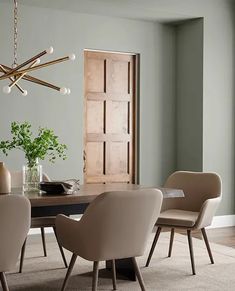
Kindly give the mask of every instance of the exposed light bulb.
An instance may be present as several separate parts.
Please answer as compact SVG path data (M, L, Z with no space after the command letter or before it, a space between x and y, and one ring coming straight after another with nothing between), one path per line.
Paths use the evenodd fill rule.
M69 57L69 60L74 61L76 58L75 54L71 54L67 57Z
M52 46L47 49L46 50L47 54L52 54L54 50Z
M38 58L35 63L35 65L36 65L40 64L41 60L40 62L40 58Z
M22 94L23 96L27 96L28 92L29 91L25 90L24 91Z
M61 87L63 88L60 88L60 92L63 96L64 95L67 93L67 89L65 87Z
M71 91L70 88L67 88L67 95L70 95Z
M11 88L9 86L5 86L3 87L3 91L5 94L9 94L11 92Z

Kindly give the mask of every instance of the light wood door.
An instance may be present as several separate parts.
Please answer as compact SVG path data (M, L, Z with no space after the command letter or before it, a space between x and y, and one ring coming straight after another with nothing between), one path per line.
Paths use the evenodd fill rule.
M116 182L135 183L135 94L136 56L127 54L112 53L89 51L85 51L84 55L85 67L84 77L85 81L85 120L84 143L84 183L109 183Z

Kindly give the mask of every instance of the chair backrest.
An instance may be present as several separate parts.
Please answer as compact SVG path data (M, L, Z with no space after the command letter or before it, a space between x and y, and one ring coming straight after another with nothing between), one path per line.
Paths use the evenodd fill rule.
M21 171L12 171L11 174L11 187L16 188L22 187L23 183L23 172ZM50 179L47 174L43 173L42 178L43 181L50 181Z
M89 260L105 260L119 258L123 258L139 256L143 254L148 236L151 232L159 215L162 202L162 194L160 190L152 189L142 189L144 190L125 191L107 192L100 195L93 201L85 212L80 222L80 226L82 231L82 240L79 247L81 247L85 258Z
M24 196L8 194L9 195L0 195L0 272L4 272L12 269L16 263L25 239L30 228L31 208L29 200Z
M183 171L178 171L170 175L167 180L164 186L170 188L183 189L185 197L178 199L168 199L170 207L166 208L175 208L185 210L196 211L200 211L200 209L205 200L212 198L221 197L221 180L218 174L214 173Z

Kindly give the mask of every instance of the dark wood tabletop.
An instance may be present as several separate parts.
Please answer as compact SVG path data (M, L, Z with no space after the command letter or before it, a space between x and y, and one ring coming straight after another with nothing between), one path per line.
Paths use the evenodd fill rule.
M92 202L98 195L104 192L113 191L137 190L141 189L150 188L156 188L161 190L164 198L184 197L183 191L178 189L172 189L146 186L134 184L112 183L114 184L88 184L80 185L80 190L71 194L48 194L41 192L24 192L19 188L12 188L12 194L24 195L29 199L32 207L50 206L79 204L88 203Z

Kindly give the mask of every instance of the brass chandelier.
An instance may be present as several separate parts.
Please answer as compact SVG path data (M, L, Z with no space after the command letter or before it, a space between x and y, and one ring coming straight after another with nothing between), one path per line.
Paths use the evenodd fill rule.
M18 84L21 79L41 85L58 91L63 95L72 93L69 88L56 86L52 84L34 77L28 74L30 72L52 65L60 63L69 60L75 61L75 55L71 54L67 56L47 62L40 64L40 58L45 55L53 53L53 47L49 47L49 48L39 53L31 58L20 64L17 63L18 30L17 26L18 22L18 5L17 0L13 0L14 2L14 59L13 63L11 67L1 64L0 65L0 73L3 73L0 76L0 80L8 79L11 81L9 85L3 87L3 93L9 94L14 86L25 96L29 93Z

